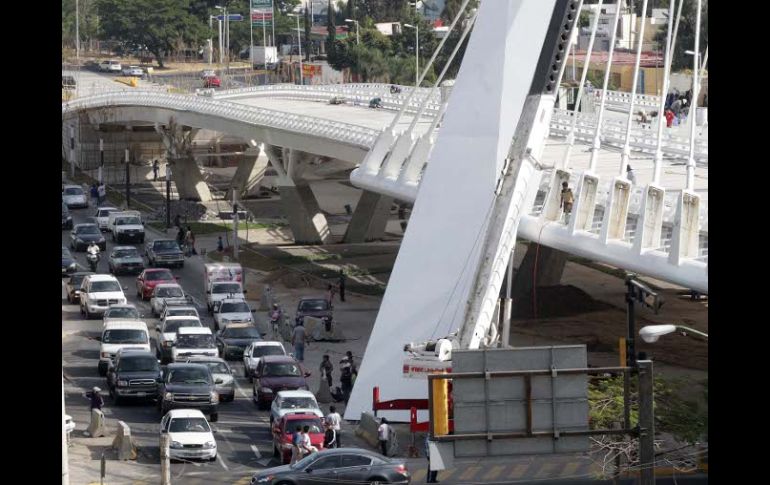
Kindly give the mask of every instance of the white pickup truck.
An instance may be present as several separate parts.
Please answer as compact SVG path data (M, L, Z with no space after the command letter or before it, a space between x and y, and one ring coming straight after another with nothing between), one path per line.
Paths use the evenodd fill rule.
M119 243L129 242L130 243L143 243L145 238L145 228L139 211L121 211L119 212L111 212L108 217L107 228L112 234L112 241Z

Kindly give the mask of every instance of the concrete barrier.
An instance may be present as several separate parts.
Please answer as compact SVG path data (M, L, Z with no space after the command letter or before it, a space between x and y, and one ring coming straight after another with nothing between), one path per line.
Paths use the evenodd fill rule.
M137 457L136 447L132 438L129 426L123 421L118 422L117 432L112 444L112 448L116 451L119 460L135 460Z
M371 446L376 448L379 444L378 435L379 420L372 414L368 412L361 413L361 419L355 431L355 434L363 439Z
M104 415L102 411L98 409L91 409L91 421L89 426L87 430L84 434L87 436L93 437L95 438L105 436L106 432L104 424L105 422Z
M326 378L322 376L320 380L320 384L318 389L315 394L316 400L320 403L329 403L333 402L328 382Z

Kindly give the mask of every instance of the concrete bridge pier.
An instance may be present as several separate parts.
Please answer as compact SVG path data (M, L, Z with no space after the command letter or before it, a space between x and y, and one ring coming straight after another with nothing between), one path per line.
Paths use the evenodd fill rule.
M192 141L199 129L179 125L172 117L166 127L156 123L155 129L162 136L163 142L169 154L168 159L172 169L172 177L175 183L180 199L207 202L213 199L199 167L192 153Z
M360 198L344 237L343 242L348 243L359 243L382 239L384 235L394 198L366 190L361 193Z
M542 245L538 246L535 242L528 244L527 251L514 277L512 287L512 296L514 301L523 298L529 298L534 286L542 287L559 285L567 262L567 253Z
M233 190L237 193L237 198L244 198L250 196L258 195L261 183L264 177L268 162L268 158L264 151L264 145L259 145L256 149L256 155L250 155L244 154L237 168L226 194L226 200L232 200Z
M277 180L282 203L296 244L327 244L331 242L331 235L326 218L321 209L307 181L303 179L302 174L313 156L306 152L265 144L264 149L270 163L278 174Z

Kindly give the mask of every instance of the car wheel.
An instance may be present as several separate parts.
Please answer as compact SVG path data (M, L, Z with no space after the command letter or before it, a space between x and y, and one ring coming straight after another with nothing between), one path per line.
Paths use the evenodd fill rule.
M390 482L386 479L381 477L375 477L370 479L366 481L371 485L378 485L384 483L388 483Z
M216 461L217 457L216 453L212 458L209 459L210 462Z
M210 414L210 422L217 422L218 420L218 413L215 412Z

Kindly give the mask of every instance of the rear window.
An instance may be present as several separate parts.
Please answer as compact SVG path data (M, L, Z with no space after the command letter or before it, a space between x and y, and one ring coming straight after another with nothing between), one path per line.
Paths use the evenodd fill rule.
M180 348L212 348L216 346L212 335L204 334L189 334L187 335L177 335L176 347Z
M121 287L117 281L96 281L91 283L90 292L117 292L122 291Z
M284 351L281 347L277 346L269 345L271 346L260 346L254 347L252 354L253 357L261 357L271 355L284 355Z
M157 271L149 272L145 274L145 279L148 281L170 280L174 280L173 274L167 270L165 271Z
M301 426L303 429L305 425L309 427L309 433L322 433L321 422L319 418L314 419L299 419L287 420L285 426L285 433L293 432L296 428L296 426Z
M241 288L239 284L235 283L229 284L220 284L214 285L212 289L212 293L218 294L241 293Z
M172 298L183 297L183 290L179 287L159 287L161 288L156 288L155 293L155 297L168 298Z
M138 249L132 248L130 249L123 249L117 250L113 252L113 257L118 258L127 258L131 257L134 258L139 257Z
M175 241L167 240L162 241L155 241L153 247L156 250L169 250L173 249L180 250L178 245Z
M244 302L237 302L235 303L223 303L220 308L219 313L249 313L250 311L248 305Z
M64 189L64 194L67 195L83 195L84 193L82 189L83 188L75 187L69 187Z
M196 319L191 319L189 320L179 320L167 321L164 330L165 333L173 333L177 332L179 328L184 327L201 327L202 325L200 321Z
M139 319L139 314L136 308L128 307L120 307L116 308L108 308L105 313L104 318L111 318L115 319L120 318L135 319Z
M119 344L144 344L148 343L148 335L144 330L124 329L111 329L104 332L102 339L102 343Z
M319 311L328 310L329 306L327 301L322 299L316 300L306 300L301 302L299 308L300 311Z
M254 327L226 327L222 334L223 338L261 338L259 331Z
M196 310L191 308L185 309L186 308L179 309L175 309L172 307L167 310L166 317L175 316L199 316Z

